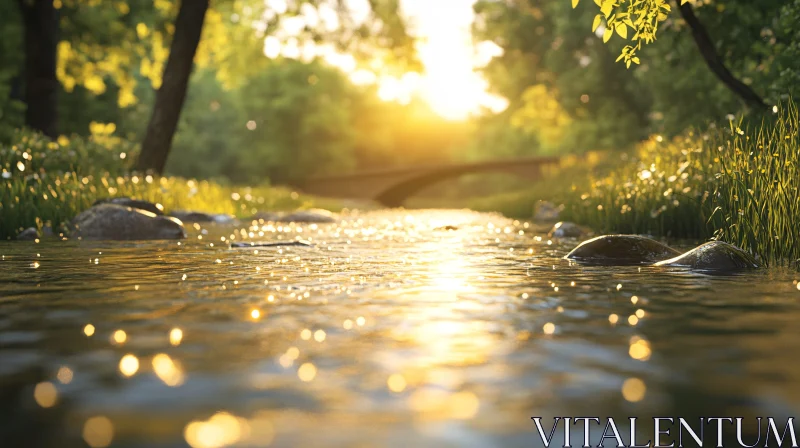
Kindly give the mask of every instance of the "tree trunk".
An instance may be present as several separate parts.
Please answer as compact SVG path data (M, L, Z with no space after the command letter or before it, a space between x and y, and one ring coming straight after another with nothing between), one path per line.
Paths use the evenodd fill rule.
M52 0L18 0L24 27L25 79L24 100L27 106L26 113L26 125L52 138L57 137L57 99L59 86L56 74L56 61L59 30L58 11L54 8Z
M707 31L695 14L692 4L689 1L681 5L681 0L675 0L678 6L681 15L691 29L693 37L704 60L713 73L733 92L749 105L757 109L766 109L768 106L766 102L748 86L734 76L725 65Z
M168 58L162 78L162 84L156 93L153 110L142 145L142 149L137 164L139 170L163 174L164 169L185 99L194 58L201 35L205 15L209 5L209 0L182 0L175 25L175 30Z

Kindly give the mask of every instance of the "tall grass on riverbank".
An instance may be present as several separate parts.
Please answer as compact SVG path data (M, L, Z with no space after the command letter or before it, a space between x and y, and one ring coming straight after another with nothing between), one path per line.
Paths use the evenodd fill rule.
M656 136L642 145L635 160L620 167L609 176L592 181L583 192L567 201L564 218L585 224L604 232L650 234L684 238L704 239L712 237L734 244L759 256L766 264L794 264L800 257L800 237L796 228L800 219L800 138L798 134L800 120L797 105L790 103L775 109L775 115L765 119L757 126L733 122L720 129L712 127L705 133L690 132L684 137L667 142Z
M286 189L267 185L251 188L225 186L209 181L200 181L180 178L130 174L131 153L135 153L135 146L107 135L94 135L87 139L75 137L54 141L35 133L17 131L13 145L0 145L0 240L14 238L19 231L28 227L50 225L55 230L99 199L109 197L131 197L162 204L166 210L188 209L214 213L225 213L245 217L262 210L281 210L311 207L316 201Z

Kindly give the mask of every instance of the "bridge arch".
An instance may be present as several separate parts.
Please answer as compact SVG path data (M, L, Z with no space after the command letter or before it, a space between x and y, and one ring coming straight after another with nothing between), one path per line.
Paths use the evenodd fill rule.
M445 180L468 174L492 172L507 173L531 180L537 179L541 174L541 167L548 165L559 165L560 157L534 157L530 158L495 161L489 161L413 168L409 167L332 176L317 177L308 179L300 186L303 191L310 194L321 196L358 199L372 199L388 207L401 207L405 200L423 188Z

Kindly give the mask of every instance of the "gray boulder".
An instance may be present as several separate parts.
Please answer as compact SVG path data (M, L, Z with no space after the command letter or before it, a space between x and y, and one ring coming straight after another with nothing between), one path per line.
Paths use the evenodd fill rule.
M144 210L107 203L103 203L92 207L82 212L71 221L70 228L72 237L80 238L86 240L146 240L169 239L182 239L187 237L183 225L179 220L170 217L160 216Z
M587 233L583 228L571 222L559 222L554 225L552 229L548 234L549 237L564 238L576 238L587 235Z
M585 264L612 265L642 265L651 264L677 256L680 252L652 239L636 235L604 235L585 241L564 257Z
M212 214L201 212L193 211L175 210L170 213L171 216L180 220L183 222L200 223L211 223L211 222L223 224L234 222L237 219L233 216L225 214Z
M748 253L737 247L721 241L712 241L701 245L685 253L673 258L656 263L657 266L668 266L687 267L693 270L699 271L734 272L749 269L753 269L759 266L755 259Z
M33 241L38 238L40 238L39 232L38 232L37 228L33 227L29 227L20 232L16 237L16 240L25 241Z
M300 210L280 217L277 221L284 222L307 223L332 223L337 221L336 215L335 215L329 211L321 209L311 209L307 210Z
M133 199L128 197L118 197L114 198L98 199L93 205L94 206L102 204L113 204L122 206L135 208L148 211L156 215L163 215L163 207L161 204L157 204L146 201Z

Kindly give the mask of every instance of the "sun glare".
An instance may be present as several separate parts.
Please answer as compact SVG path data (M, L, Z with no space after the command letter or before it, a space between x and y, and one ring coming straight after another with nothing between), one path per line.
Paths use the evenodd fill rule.
M369 68L359 67L352 55L340 53L331 45L300 44L294 36L282 40L274 36L267 37L264 42L264 54L270 58L284 57L309 61L315 57L320 57L330 65L338 68L347 74L355 85L376 85L378 97L384 101L395 101L401 104L409 104L414 97L419 97L428 103L433 111L446 119L462 120L485 109L498 113L508 106L508 100L488 92L488 83L476 72L476 68L484 66L494 57L502 54L502 49L491 42L483 42L473 45L471 27L474 16L472 8L475 0L400 0L403 13L408 19L410 32L417 40L417 50L424 69L423 74L407 73L400 77L379 74L381 67L373 63ZM312 22L319 20L310 9L299 16L301 20ZM359 13L358 2L351 2L349 4L360 21L367 17ZM281 0L267 0L274 3Z

